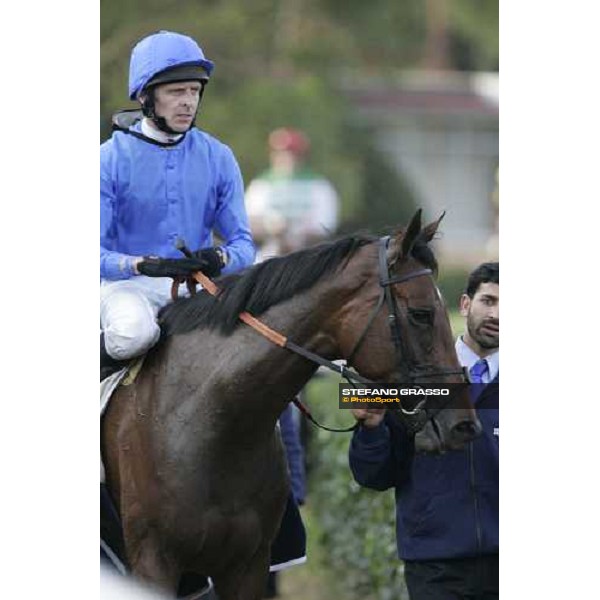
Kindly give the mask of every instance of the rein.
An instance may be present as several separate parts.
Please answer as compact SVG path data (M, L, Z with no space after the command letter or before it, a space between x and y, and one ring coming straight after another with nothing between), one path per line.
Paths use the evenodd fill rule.
M285 348L314 362L330 370L341 374L351 384L356 382L361 383L371 384L376 382L363 377L344 366L324 358L312 352L297 344L282 334L274 330L248 312L244 311L238 315L239 319L254 329L264 337L276 345ZM213 281L201 272L197 272L192 275L193 279L203 287L210 294L215 297L219 294L219 289Z
M427 268L416 270L404 275L391 277L387 263L387 253L390 237L386 236L379 239L378 262L381 291L379 299L346 362L352 361L384 304L387 305L391 338L395 349L396 365L405 383L414 384L417 379L439 376L460 375L467 381L464 369L458 370L441 369L435 370L417 364L409 346L401 332L397 305L391 287L421 276L432 276L432 270ZM331 371L338 373L352 385L356 383L376 384L376 382L364 377L342 365L329 360L297 344L282 334L274 330L249 313L244 311L237 317L243 322L254 329L264 337L277 346L287 349ZM410 410L400 407L403 422L410 433L416 433L445 406L433 410L426 407L426 399ZM293 402L305 417L321 429L333 432L349 432L358 429L358 421L351 427L342 429L330 428L322 425L315 420L310 411L301 401L294 397ZM213 281L201 272L196 272L190 277L212 295L216 297L220 291ZM180 239L176 247L187 256L192 254ZM193 282L188 279L188 288L191 294L195 293ZM174 300L179 282L174 281L172 292Z

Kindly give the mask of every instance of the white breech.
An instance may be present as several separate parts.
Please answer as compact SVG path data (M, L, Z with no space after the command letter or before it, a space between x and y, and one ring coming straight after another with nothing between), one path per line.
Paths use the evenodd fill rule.
M151 348L160 338L160 329L156 321L158 310L171 301L171 278L151 278L139 276L127 280L111 281L102 280L100 286L100 325L104 335L105 346L109 355L118 360L123 360L139 356ZM189 295L183 284L178 291L180 296Z

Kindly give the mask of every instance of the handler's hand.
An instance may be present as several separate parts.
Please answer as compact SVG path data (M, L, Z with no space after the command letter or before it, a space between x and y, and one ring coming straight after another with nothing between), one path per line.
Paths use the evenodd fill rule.
M355 419L361 423L365 428L373 428L378 426L382 421L384 417L386 409L382 408L356 408L354 409L350 409Z

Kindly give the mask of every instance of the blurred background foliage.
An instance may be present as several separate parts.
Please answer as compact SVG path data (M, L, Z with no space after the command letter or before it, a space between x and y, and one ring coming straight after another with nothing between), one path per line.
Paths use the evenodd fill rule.
M366 75L386 75L409 69L498 70L498 0L360 0L101 0L101 141L110 135L110 115L120 109L134 106L126 99L129 56L134 43L151 32L166 28L188 34L198 40L207 55L217 66L204 98L198 125L232 147L239 161L246 183L268 166L266 139L269 131L282 125L304 129L312 140L311 166L334 182L342 201L342 233L366 228L374 232L408 219L415 208L415 198L410 188L375 145L372 132L366 124L359 122L338 86L341 75L351 73L357 80Z

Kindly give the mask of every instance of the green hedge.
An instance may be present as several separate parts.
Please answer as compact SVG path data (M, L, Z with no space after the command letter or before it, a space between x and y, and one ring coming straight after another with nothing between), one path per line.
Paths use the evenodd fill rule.
M351 437L351 433L332 433L311 427L309 441L309 501L314 519L318 522L319 540L324 549L330 567L339 579L340 585L344 587L348 600L368 598L374 600L403 600L408 598L403 579L403 565L397 557L395 535L395 506L393 490L378 492L362 488L354 482L348 463L348 449ZM338 378L333 376L315 378L308 386L308 401L315 418L328 426L343 427L351 425L354 421L349 411L338 409L337 392Z

